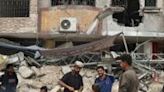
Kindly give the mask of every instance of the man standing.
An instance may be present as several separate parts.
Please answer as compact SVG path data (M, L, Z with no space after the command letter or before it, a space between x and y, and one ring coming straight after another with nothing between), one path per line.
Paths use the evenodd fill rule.
M100 88L100 92L111 92L113 83L114 83L114 78L115 77L111 76L106 75L106 74L105 70L103 66L99 66L98 68L97 66L97 70L99 77L95 79L95 84L98 84Z
M59 84L64 87L64 92L75 92L76 91L81 92L83 89L83 81L82 77L79 73L82 67L84 66L82 62L78 61L77 60L73 66L73 70L70 72L69 72L62 77L63 78L59 80Z
M16 87L18 83L18 80L16 74L14 70L14 68L12 64L8 64L6 68L5 74L1 76L0 80L2 84L1 85L1 91L0 92L16 92Z
M122 55L116 59L119 60L120 60L120 65L122 68L123 70L124 68L124 73L121 75L119 83L119 92L138 92L139 82L138 78L135 71L133 70L132 65L132 57L128 54L124 54Z

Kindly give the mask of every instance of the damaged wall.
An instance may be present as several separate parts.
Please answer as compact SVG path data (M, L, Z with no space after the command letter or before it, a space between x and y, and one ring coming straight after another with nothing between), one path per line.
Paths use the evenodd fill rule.
M103 33L101 34L106 35L112 35L116 33L123 32L126 34L124 35L131 36L142 36L157 37L158 33L154 33L156 32L163 33L164 31L164 4L163 0L157 0L157 2L156 7L145 7L145 0L140 0L140 9L141 13L139 14L143 15L143 22L137 27L126 27L122 25L121 25L114 21L114 20L111 15L108 18L104 19L103 24ZM111 6L111 4L112 0L100 0L102 1L97 0L96 5L97 3L97 7L104 8L104 6ZM164 35L159 35L162 37L164 36Z
M143 22L137 27L126 27L122 25L120 25L116 22L113 20L112 16L109 16L105 21L104 19L103 26L104 24L103 29L103 33L101 34L106 35L112 35L116 33L123 32L124 32L126 36L134 36L151 37L163 37L164 35L164 16L163 12L164 4L162 7L163 2L162 0L158 0L157 5L158 6L152 9L145 9L144 4L143 0L141 3L141 9L143 9L145 10L142 10L141 15L143 12Z
M37 11L37 0L30 0L30 16L28 17L0 17L0 29L1 27L0 32L3 33L12 33L27 32L31 32L33 33L37 31L37 16L38 18L37 14L38 16Z

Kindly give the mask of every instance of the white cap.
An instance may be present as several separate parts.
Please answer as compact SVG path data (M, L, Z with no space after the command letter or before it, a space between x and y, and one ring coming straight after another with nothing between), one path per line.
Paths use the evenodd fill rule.
M83 66L84 68L84 64L80 61L76 61L74 64L74 65L78 65L77 66L82 68Z

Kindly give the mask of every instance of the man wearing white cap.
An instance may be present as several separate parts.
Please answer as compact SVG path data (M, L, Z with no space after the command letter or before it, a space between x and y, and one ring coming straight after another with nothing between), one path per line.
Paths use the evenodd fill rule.
M62 77L59 81L59 84L64 87L64 92L74 92L78 90L78 92L81 92L83 88L83 81L82 77L79 73L82 67L84 66L82 62L78 61L76 61L73 66L73 68L71 72L69 72Z

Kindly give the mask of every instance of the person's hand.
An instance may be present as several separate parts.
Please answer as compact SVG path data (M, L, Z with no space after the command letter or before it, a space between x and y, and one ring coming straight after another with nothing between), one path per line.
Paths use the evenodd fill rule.
M69 91L75 92L73 91L75 91L73 87L68 87Z

